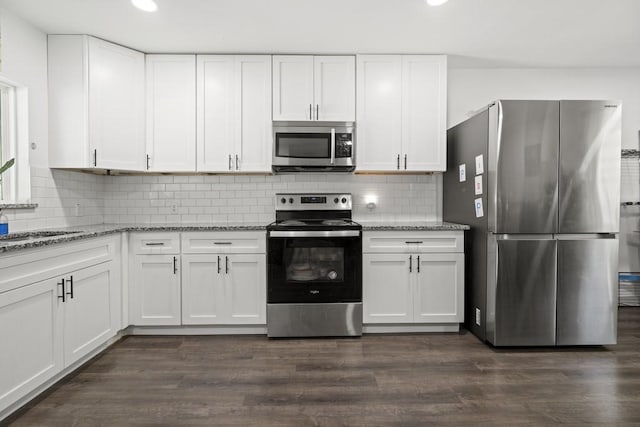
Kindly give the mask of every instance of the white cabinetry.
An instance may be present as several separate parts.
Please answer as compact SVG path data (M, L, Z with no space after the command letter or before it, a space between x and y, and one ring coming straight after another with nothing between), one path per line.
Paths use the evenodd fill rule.
M192 172L196 170L196 55L146 55L146 169L155 172Z
M180 261L179 233L141 233L130 235L130 246L134 254L132 259L130 289L130 315L131 323L137 326L160 325L179 325L181 317L180 312L181 291L179 267Z
M21 251L16 254L0 256L0 268L3 272L0 282L0 340L2 347L0 354L0 412L63 370L90 353L116 335L121 326L120 237L107 237L86 241L61 244L54 247Z
M446 56L438 55L358 55L357 77L358 171L446 171L446 114L447 68Z
M257 325L266 323L266 256L264 252L265 235L261 232L204 232L202 233L183 233L182 238L183 255L182 290L182 323L186 325L215 324L225 324L229 325L248 324Z
M91 168L125 170L144 170L144 55L136 51L85 35L49 35L48 40L49 137L49 166L56 168Z
M272 152L271 90L271 55L251 55L247 56L233 55L198 55L197 60L197 171L202 172L270 172Z
M291 56L273 56L273 120L286 121L307 121L311 120L326 121L346 121L353 122L355 118L355 58L351 56L315 56L291 55Z
M363 236L363 295L364 323L375 324L413 323L432 324L450 324L456 326L464 320L464 268L463 231L430 231L426 232L364 231Z

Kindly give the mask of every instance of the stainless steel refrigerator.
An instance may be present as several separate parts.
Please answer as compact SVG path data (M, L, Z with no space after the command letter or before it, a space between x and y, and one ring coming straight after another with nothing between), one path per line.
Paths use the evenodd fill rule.
M466 327L481 339L498 346L606 345L616 343L618 294L617 288L621 127L621 104L617 101L585 101L499 100L447 131L448 167L444 177L443 220L469 224L471 228L466 237Z

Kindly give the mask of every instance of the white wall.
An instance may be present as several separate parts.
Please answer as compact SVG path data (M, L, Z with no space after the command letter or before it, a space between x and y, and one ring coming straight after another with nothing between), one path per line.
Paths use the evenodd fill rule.
M46 167L48 163L47 159L48 125L47 100L47 38L45 34L6 10L0 8L0 27L2 38L2 67L0 73L8 79L25 86L29 88L29 140L36 143L37 147L35 150L30 150L30 165Z
M609 99L623 101L622 126L622 148L639 149L638 133L640 128L640 68L618 69L575 69L450 69L448 76L448 128L468 118L468 113L484 106L497 99Z

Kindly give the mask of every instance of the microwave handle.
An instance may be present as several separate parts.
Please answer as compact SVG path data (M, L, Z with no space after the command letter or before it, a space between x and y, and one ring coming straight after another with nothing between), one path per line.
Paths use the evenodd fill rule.
M335 162L335 147L336 143L335 132L335 128L332 128L331 131L331 164L333 165Z

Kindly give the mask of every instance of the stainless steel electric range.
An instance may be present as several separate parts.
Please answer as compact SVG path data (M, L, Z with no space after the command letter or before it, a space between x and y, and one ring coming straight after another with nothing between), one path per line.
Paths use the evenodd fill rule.
M362 226L351 220L352 199L350 194L276 194L276 221L267 226L267 252L268 256L267 291L267 333L269 337L360 336L362 332Z

